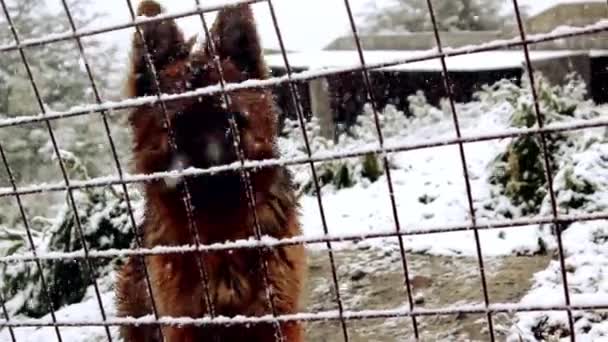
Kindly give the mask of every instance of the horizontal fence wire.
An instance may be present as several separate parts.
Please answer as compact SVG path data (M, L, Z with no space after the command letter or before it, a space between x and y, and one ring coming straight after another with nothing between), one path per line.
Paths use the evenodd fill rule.
M608 302L599 301L594 303L563 305L528 305L511 303L483 305L466 305L452 306L435 309L418 309L412 310L406 309L368 310L354 311L346 310L341 313L335 310L310 313L287 314L274 317L270 315L262 316L246 316L208 318L172 317L162 317L157 320L151 317L133 318L110 318L105 321L93 320L63 320L56 323L42 319L0 320L0 325L16 328L31 327L77 327L90 326L95 327L118 326L161 325L182 326L191 325L196 326L225 325L249 325L280 322L311 322L339 320L343 319L348 321L355 320L380 319L408 317L436 316L469 314L532 312L599 310L608 310Z
M520 47L526 44L530 45L562 39L571 38L604 32L608 32L608 20L603 20L597 23L583 27L574 27L567 30L562 29L552 33L544 34L528 35L524 41L519 38L494 41L487 43L456 48L444 48L444 52L438 52L433 49L419 56L398 58L383 62L367 63L366 69L373 70L419 62L466 55L483 52ZM130 109L147 105L157 104L161 102L170 102L203 96L218 95L222 93L222 87L218 84L176 94L164 94L160 96L147 96L117 101L107 101L100 105L96 104L81 105L65 111L49 111L44 115L23 116L0 119L0 127L14 126L86 115L96 112L112 110L117 111L116 115L120 115L122 109ZM295 73L290 76L274 77L262 80L250 80L238 83L226 83L224 90L230 93L234 91L261 88L268 88L287 84L291 81L308 81L339 74L363 71L363 66L358 65L343 67L333 67Z
M35 262L41 270L41 261L83 260L87 262L102 320L58 319L52 306L51 319L30 319L9 316L4 297L0 295L0 307L5 318L0 319L0 328L8 328L12 341L17 341L13 329L52 327L61 341L60 327L104 327L108 341L113 341L108 327L149 325L162 326L223 326L271 323L298 322L340 321L344 340L348 342L347 321L411 317L415 337L419 338L416 317L469 314L482 314L486 316L491 340L496 339L491 315L498 313L561 311L567 313L571 340L575 341L573 312L583 310L608 310L608 301L583 301L569 294L563 244L559 228L571 223L608 220L608 213L562 215L558 213L546 140L546 135L608 126L608 117L546 125L542 119L538 96L534 87L534 66L528 49L531 45L558 40L608 32L608 19L584 27L562 28L543 34L526 34L517 0L513 0L518 32L515 38L456 48L443 47L431 0L426 1L436 40L436 48L418 55L374 63L366 61L349 0L343 0L361 63L351 66L296 72L291 70L272 0L224 0L208 5L196 1L192 9L150 17L134 17L131 2L127 1L133 20L93 29L76 29L66 2L62 1L71 25L71 31L37 38L20 39L13 28L15 43L0 45L0 53L19 52L27 69L26 49L67 41L75 41L84 60L87 74L95 94L96 103L82 105L63 111L53 111L44 107L38 93L34 77L28 75L41 108L40 114L0 119L0 129L42 123L47 125L63 174L63 182L17 187L11 177L11 187L0 188L0 198L11 197L17 199L29 235L29 226L21 200L22 196L35 194L67 191L77 221L78 229L82 230L72 194L74 190L120 185L127 197L127 185L156 181L169 178L185 178L239 171L246 181L250 205L255 209L255 196L249 180L249 172L279 166L308 165L316 176L315 164L373 154L382 156L387 167L389 154L448 146L458 146L461 159L467 195L470 222L437 226L410 226L406 229L401 227L389 168L385 167L390 199L394 217L394 226L368 234L331 234L325 221L321 191L315 175L314 183L324 230L323 234L280 239L263 236L259 227L251 239L211 244L199 243L197 238L195 245L144 247L142 241L137 241L137 248L100 250L88 249L85 243L83 250L72 252L41 252L36 250L30 236L31 252L0 257L0 264ZM328 249L338 310L281 314L274 312L273 291L267 287L266 294L273 310L272 315L253 317L224 317L214 314L203 317L161 317L154 309L154 315L137 318L118 318L106 316L91 265L95 260L133 256L144 257L162 255L227 251L242 249L258 249L262 258L268 248L322 244ZM209 31L203 14L236 5L247 5L266 2L269 8L287 71L286 76L228 84L224 79L218 84L177 94L161 94L117 101L103 101L97 90L91 68L80 39L115 31L135 28L139 33L141 25L199 15L208 37ZM279 87L289 87L291 99L295 104L307 151L306 156L255 161L245 160L237 140L235 146L239 161L232 164L204 169L190 168L184 170L131 175L122 170L106 118L115 115L124 115L125 110L148 105L161 104L202 96L221 95L227 104L230 100L229 94L239 90ZM449 58L500 49L521 49L525 58L523 68L530 79L537 125L531 128L517 128L467 136L461 134L447 62ZM476 217L464 148L465 144L524 136L539 138L542 144L544 170L547 176L552 211L550 216L490 221ZM528 303L491 303L485 277L479 232L485 230L516 228L535 225L550 225L556 229L564 297L558 304ZM369 71L429 60L441 61L442 84L448 95L456 136L422 141L386 141L381 132ZM475 237L479 273L484 296L483 304L457 305L428 309L415 307L413 301L406 257L407 247L402 238L451 232L472 232ZM300 101L296 88L296 83L352 72L361 72L372 107L379 139L378 143L314 154L310 148ZM333 257L332 243L351 242L398 237L404 272L404 285L408 301L407 308L353 311L344 309L340 297L340 288ZM68 178L53 133L51 121L96 114L101 114L119 175L75 181ZM131 204L127 198L131 224L137 230ZM5 168L10 172L9 164L0 146ZM277 328L276 341L285 340ZM6 16L10 19L4 0L1 0ZM204 261L201 257L201 272L205 273ZM48 291L43 278L43 291ZM237 129L233 121L230 129ZM355 248L349 244L343 248Z
M211 12L214 12L226 7L242 4L252 4L267 1L265 0L224 0L220 3L212 5L198 5L191 10L168 14L163 14L152 17L139 17L134 20L119 24L107 26L102 28L71 31L63 33L48 35L41 38L25 39L18 43L12 44L0 45L0 52L6 52L18 50L23 48L40 46L65 41L69 41L74 39L92 36L135 27L148 23L160 22L164 20L177 19L189 17Z
M265 236L261 240L251 239L195 246L191 245L173 246L159 246L154 248L93 250L89 252L88 258L110 258L132 256L146 256L172 254L223 251L258 248L274 248L286 246L322 244L329 242L358 242L366 240L404 236L434 235L434 234L472 231L475 227L479 230L490 230L557 223L566 224L577 222L584 222L608 220L608 213L598 213L596 214L562 215L555 217L545 217L492 221L481 221L474 225L466 223L431 227L413 227L405 231L396 232L392 229L387 229L372 233L344 234L332 234L312 236L301 236L284 239L277 239ZM40 253L36 256L29 254L18 254L0 257L0 263L7 263L26 262L38 260L84 259L87 257L80 251L73 252L52 252Z
M280 158L257 161L247 161L243 164L237 162L232 164L202 169L193 167L174 171L132 175L127 174L121 179L115 176L97 177L82 181L72 181L68 187L64 183L43 184L20 187L16 190L9 188L0 188L0 198L18 195L29 195L50 192L58 192L70 189L84 189L114 185L143 183L171 178L193 177L218 174L243 169L258 169L279 166L290 166L301 165L313 162L326 162L363 156L370 154L390 154L448 146L463 143L473 143L501 139L535 135L541 133L556 133L608 126L608 118L596 118L587 120L575 120L565 123L558 123L547 125L542 128L515 128L498 131L494 133L466 136L459 138L449 138L431 139L408 143L386 143L384 147L372 146L365 146L341 151L316 153L310 157Z
M87 55L84 46L80 37L75 37L75 41L79 51L80 58L82 59L88 79L96 101L99 105L103 102L100 91L97 86L93 72ZM123 182L121 188L127 206L130 224L132 229L136 248L142 248L144 244L143 239L143 234L138 228L131 202L130 195L127 188L127 184ZM112 136L107 111L100 112L104 128L104 132L108 138L108 142L116 169L118 176L121 180L124 174L123 169L118 157L116 145ZM145 258L142 257L138 260L142 267L146 284L146 289L150 298L152 310L155 318L159 318L157 307L152 288L147 264ZM62 5L73 33L77 31L75 22L69 6L66 0L62 0Z
M458 145L459 153L467 197L468 209L474 236L479 273L484 303L487 308L490 303L488 288L482 251L473 196L472 193L471 184L464 147L464 143L460 142ZM454 130L457 138L461 138L462 136L458 115L455 103L452 85L449 75L445 57L440 57L441 67L441 74L443 82L444 91L446 92L454 126ZM440 54L443 50L443 46L432 1L426 0L430 18L432 23L436 46ZM495 341L494 323L493 322L492 313L488 311L486 314L487 325L489 330L491 342Z
M329 229L326 218L324 205L322 196L320 196L321 190L316 167L314 162L310 158L312 151L310 141L306 130L303 110L297 89L292 77L293 73L286 51L282 35L272 0L268 0L267 2L272 21L280 47L285 69L287 73L286 76L290 82L288 83L290 98L295 108L306 152L309 159L309 165L314 188L317 194L316 198L323 230L325 234L329 234ZM333 290L335 293L335 299L340 315L344 310L344 306L340 289L334 252L331 241L326 241L327 253L329 260L332 278ZM348 328L345 320L341 318L340 323L344 342L349 342Z
M374 123L378 139L378 143L381 149L384 149L385 141L381 126L379 111L374 93L369 70L363 52L362 45L357 26L349 0L344 0L344 4L347 12L351 29L358 53L359 60L361 64L364 83L367 95L372 108ZM396 233L400 233L402 229L397 207L397 203L387 154L382 154L383 167L386 178L393 219L395 226ZM407 256L403 240L403 236L398 235L398 243L404 276L405 290L410 311L415 309L413 294L409 271ZM418 323L415 316L411 316L414 339L419 340L419 334Z
M106 321L106 310L103 304L94 263L95 260L88 257L89 247L86 241L83 226L73 192L71 189L67 191L67 197L71 211L74 215L74 220L76 224L76 238L81 243L83 252L85 256L84 269L88 279L92 286L94 291L94 296L97 302L102 321ZM42 116L46 115L47 109L42 99L40 89L34 77L25 49L19 47L19 56L28 78L29 84L35 96L36 101ZM65 162L62 157L62 153L57 141L51 122L47 121L46 126L47 131L52 147L53 152L56 157L61 174L65 185L69 188L70 180ZM0 3L14 41L18 44L20 41L20 37L16 27L14 25L5 0L0 0ZM107 325L104 329L108 342L114 341ZM62 342L62 336L56 327L55 331L58 341ZM10 169L6 159L3 159L6 169ZM52 320L55 320L55 315L51 309ZM45 288L44 291L49 293L49 289ZM20 211L24 211L20 203Z
M554 189L553 180L553 173L550 161L551 155L548 149L547 136L545 132L541 132L538 136L542 149L543 168L547 181L546 181L548 189L552 216L557 219L558 214L556 194ZM533 101L534 111L537 126L541 128L545 125L539 102L539 95L537 91L534 72L529 50L529 45L526 43L522 45L525 58L525 69L527 72ZM560 224L554 223L553 230L557 238L558 252L558 256L560 267L560 271L565 303L567 307L571 302L568 286L568 281L563 243L561 232ZM517 22L517 26L521 39L525 40L527 34L524 25L523 20L519 6L518 0L512 0L514 10ZM575 328L573 315L571 309L566 309L568 321L568 328L571 333L570 340L575 342Z

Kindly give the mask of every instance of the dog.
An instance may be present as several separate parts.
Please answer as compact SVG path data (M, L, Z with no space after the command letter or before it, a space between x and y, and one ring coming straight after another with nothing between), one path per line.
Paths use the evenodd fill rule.
M147 265L153 299L159 316L200 318L210 315L233 317L237 315L255 316L298 313L306 272L306 254L302 244L263 251L255 248L146 256L145 266L138 257L130 257L118 272L116 286L118 317L142 317L154 313L144 272ZM141 231L145 247L193 245L196 241L192 229L197 233L200 244L210 244L252 238L257 221L261 234L279 239L301 235L298 205L290 173L285 167L273 166L248 171L253 198L247 196L247 185L240 170L175 179L156 180L144 183L145 213ZM205 168L239 162L239 151L246 160L261 160L279 157L277 146L277 115L272 95L268 90L255 88L229 92L227 105L220 94L187 98L137 107L130 113L129 120L133 133L133 156L136 172L142 175L190 167ZM177 94L226 81L232 83L253 79L267 79L269 72L264 60L260 40L252 11L249 5L237 5L220 10L206 42L197 46L194 39L187 40L173 19L141 24L142 35L136 33L133 39L127 90L129 98L163 94ZM277 335L290 342L303 341L301 323L291 321L279 323L181 326L173 325L122 326L120 333L126 342L137 342L251 341L256 342L275 341ZM163 13L164 9L156 1L142 1L138 8L138 15L152 17ZM271 287L273 303L268 300L267 286ZM240 142L240 150L235 148L235 138ZM201 273L200 261L206 271ZM189 198L183 201L187 190Z

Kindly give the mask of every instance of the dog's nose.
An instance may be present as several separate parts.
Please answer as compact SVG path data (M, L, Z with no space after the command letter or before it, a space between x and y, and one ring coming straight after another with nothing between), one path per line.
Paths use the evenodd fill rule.
M209 140L205 148L206 158L211 164L218 164L222 161L224 156L223 155L224 153L222 144L218 142L214 139L209 139Z
M181 171L189 167L189 163L187 157L181 154L176 154L172 159L171 164L168 170L166 170L170 172L175 171ZM178 176L176 177L172 176L168 176L164 178L165 185L170 188L174 188L178 186L182 181L184 177Z

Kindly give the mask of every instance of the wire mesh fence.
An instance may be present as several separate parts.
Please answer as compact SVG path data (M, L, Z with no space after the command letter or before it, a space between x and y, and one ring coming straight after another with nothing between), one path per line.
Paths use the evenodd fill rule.
M0 257L1 264L34 262L40 273L42 286L49 303L50 319L28 319L11 317L5 306L5 298L0 297L3 311L0 327L9 330L12 341L18 341L12 330L27 327L53 327L57 340L62 341L62 327L103 327L108 341L117 340L110 331L111 327L130 325L192 326L276 324L283 322L338 321L343 341L349 341L348 323L352 321L405 317L411 320L411 327L401 327L418 340L422 336L419 320L426 316L480 314L484 317L489 339L493 341L497 338L494 322L496 314L541 311L558 311L567 313L569 331L576 331L573 312L580 310L608 310L608 302L599 301L584 303L573 302L570 295L564 249L560 233L556 233L558 258L564 299L564 305L493 303L488 286L480 231L545 224L555 226L554 231L561 232L563 226L575 222L608 220L606 213L560 215L553 185L554 171L551 164L547 138L551 134L608 126L608 119L603 117L557 124L545 124L536 87L531 87L536 124L529 128L516 128L483 134L467 135L462 134L447 58L503 49L521 49L524 55L526 76L531 84L536 84L530 45L608 32L608 20L587 26L541 34L527 34L522 14L517 0L512 1L518 36L511 39L452 49L443 45L432 0L426 0L436 48L422 55L373 63L367 62L356 19L349 0L332 4L343 6L357 50L359 65L298 72L292 70L277 14L272 0L233 0L211 5L194 0L192 10L146 18L137 17L131 0L125 0L131 21L94 29L77 29L67 0L60 1L71 28L70 32L37 38L23 39L16 28L5 0L0 0L14 43L0 46L0 61L3 54L17 52L25 69L39 108L39 114L0 119L0 129L42 123L48 131L63 180L56 183L18 186L1 141L0 156L11 186L0 189L0 198L14 199L27 234L30 252ZM82 42L84 38L123 29L135 29L137 35L143 38L142 25L166 20L198 16L207 37L211 34L204 14L231 6L254 4L267 6L277 39L286 72L284 76L228 84L221 70L219 84L176 94L160 93L159 78L148 50L145 61L153 71L157 91L154 95L111 102L105 101L98 89L94 75L94 66L89 61ZM281 158L258 161L246 160L237 134L234 142L238 158L236 163L204 169L190 168L186 170L158 172L150 174L128 174L118 156L108 117L145 105L159 105L164 114L163 120L168 122L167 105L176 101L214 95L220 95L225 106L229 106L231 93L249 89L278 87L287 87L304 141L306 156L297 158ZM330 268L333 299L338 309L282 315L275 310L273 288L266 286L265 296L271 307L270 315L250 317L221 317L215 312L209 290L209 277L204 253L244 249L257 250L262 257L276 247L314 244L326 247ZM146 256L171 254L190 254L197 257L197 267L202 275L209 315L204 317L161 317L152 298L153 315L139 318L120 318L107 315L93 266L98 259L137 256L147 271ZM539 139L551 210L549 216L490 221L477 218L465 149L467 143L527 136ZM72 212L77 213L79 209L74 198L74 191L118 185L126 201L130 224L135 233L134 248L124 249L96 250L88 248L78 213L74 217L82 249L75 252L38 252L32 236L31 223L21 197L34 194L66 192ZM384 138L380 120L380 112L370 76L372 70L436 59L440 62L443 89L447 96L455 137L412 142L387 142ZM388 156L401 152L423 150L442 146L457 146L466 194L469 222L431 227L402 227ZM479 280L484 302L478 305L456 305L433 309L419 308L413 295L411 274L405 237L462 231L473 231ZM378 141L376 145L316 154L311 147L309 132L305 130L306 117L302 109L297 83L351 72L361 72L368 100L371 106ZM393 227L367 234L332 234L326 218L326 212L317 170L319 163L369 155L374 154L381 157L392 216ZM334 249L336 243L381 238L397 238L406 304L402 307L383 310L349 310L344 306ZM250 179L250 172L270 167L304 165L310 167L323 233L317 236L302 236L286 239L274 239L263 235L256 212L256 197ZM238 170L246 187L246 197L254 216L254 236L250 239L209 245L201 242L194 220L192 198L187 179ZM192 245L145 248L129 196L128 185L168 179L186 178L182 197L187 213L190 233L195 237ZM30 68L28 49L66 41L75 41L94 96L94 102L63 111L50 111L42 99L41 90ZM100 116L117 171L117 175L81 180L70 179L52 124L66 119L93 115ZM44 261L84 260L86 267L84 272L91 281L101 320L59 319L50 299L48 283L42 271ZM171 149L177 150L175 134L168 123ZM263 279L268 283L267 264L262 263ZM280 328L276 330L276 341L285 341ZM147 289L152 294L151 279L146 271ZM230 120L230 130L237 131L236 121ZM211 39L211 52L216 49Z

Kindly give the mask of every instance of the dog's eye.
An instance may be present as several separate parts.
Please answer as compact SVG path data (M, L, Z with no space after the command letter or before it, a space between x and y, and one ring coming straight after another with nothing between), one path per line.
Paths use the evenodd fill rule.
M203 71L201 67L189 65L188 67L189 81L190 84L192 89L200 88L204 86L203 79Z

